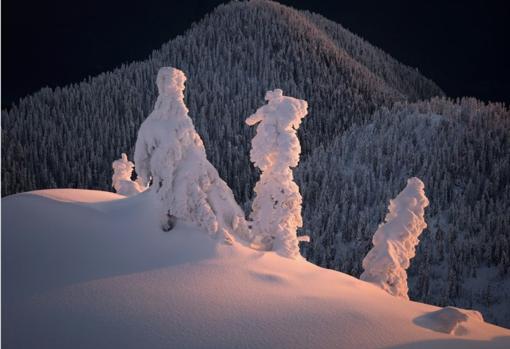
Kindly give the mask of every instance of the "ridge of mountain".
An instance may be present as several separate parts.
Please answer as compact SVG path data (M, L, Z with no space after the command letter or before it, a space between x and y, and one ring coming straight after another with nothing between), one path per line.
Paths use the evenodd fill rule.
M251 1L244 3L234 2L220 6L181 36L175 38L154 52L148 60L129 64L80 83L54 89L46 88L23 99L8 111L3 111L2 126L4 153L2 195L39 188L56 187L86 187L108 189L110 163L120 152L132 150L138 126L149 112L155 99L153 77L160 66L171 65L183 69L189 77L186 91L190 113L206 141L225 138L218 126L210 125L210 119L223 115L224 122L229 123L233 133L247 141L251 135L240 120L255 109L266 90L279 87L289 94L309 100L310 110L316 117L305 123L302 133L322 133L320 137L303 137L304 156L319 143L330 140L334 134L355 122L364 122L379 105L391 105L394 101L442 95L442 90L413 70L397 63L388 56L339 26L335 27L335 39L329 38L325 31L329 21L268 1ZM100 158L77 149L66 149L68 157L56 150L75 142L95 148ZM411 77L412 82L399 86L397 77L391 84L380 78L400 69L403 77ZM82 175L74 173L59 173L59 162L81 171ZM227 161L227 155L210 153L214 164L218 165ZM220 143L222 150L237 143L232 135ZM34 143L39 148L54 149L57 154L51 156L40 149L31 152ZM407 96L402 93L407 85L419 86ZM354 60L353 56L371 63L370 68ZM342 41L346 43L344 49L332 43ZM245 159L239 165L246 166L250 163ZM389 66L398 68L382 68L387 60ZM31 164L39 164L37 173ZM233 190L239 195L239 186Z

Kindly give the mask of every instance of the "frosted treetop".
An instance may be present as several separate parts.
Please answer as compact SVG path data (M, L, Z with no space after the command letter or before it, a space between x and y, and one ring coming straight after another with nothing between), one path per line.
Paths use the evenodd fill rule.
M308 105L306 101L283 95L283 91L279 89L267 92L265 98L269 102L260 108L252 115L246 119L246 123L251 126L261 123L257 129L257 134L252 142L253 146L250 155L252 162L263 171L280 171L286 168L297 166L301 149L296 133L296 131L299 127L302 119L307 115L307 109Z
M171 67L162 67L159 71L157 77L157 83L159 95L171 96L175 96L180 99L184 99L184 92L186 78L185 74L181 70Z
M186 77L182 71L178 69L170 67L161 67L158 73L156 82L159 93L153 112L147 117L151 119L166 120L173 119L187 122L191 122L188 116L188 111L189 111L184 102L184 92Z

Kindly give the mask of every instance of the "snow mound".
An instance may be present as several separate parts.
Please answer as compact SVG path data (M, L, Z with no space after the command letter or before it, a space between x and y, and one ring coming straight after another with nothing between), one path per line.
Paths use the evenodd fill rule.
M302 260L285 258L274 252L256 251L237 243L227 245L211 237L198 227L179 220L170 234L160 230L155 193L149 191L121 200L119 195L78 190L51 190L17 195L2 199L2 345L15 348L127 348L359 348L510 348L510 331L482 322L469 320L462 323L465 331L461 338L434 331L415 323L414 319L433 312L439 308L394 297L376 287L341 273L321 268Z
M463 324L469 321L482 322L484 321L482 315L478 311L472 310L467 310L454 307L446 307L441 309L424 315L416 319L415 323L434 331L456 335L465 335L468 331L467 329Z
M250 235L243 212L236 202L230 189L207 159L204 145L193 124L184 101L184 84L187 78L182 71L169 67L163 67L158 71L157 82L159 94L153 111L139 128L134 157L137 172L143 186L151 185L150 190L156 193L158 197L161 227L166 231L172 229L176 217L197 224L211 234L220 234L230 243L232 242L232 233L246 240L250 240Z
M407 275L406 270L410 265L410 261L415 255L415 247L419 242L418 237L427 226L424 217L424 211L429 202L424 192L424 183L419 179L415 177L409 179L405 188L396 198L390 201L389 211L385 218L385 223L380 225L373 237L373 247L364 259L362 263L364 270L360 277L361 279L375 284L394 296L409 299L408 294Z

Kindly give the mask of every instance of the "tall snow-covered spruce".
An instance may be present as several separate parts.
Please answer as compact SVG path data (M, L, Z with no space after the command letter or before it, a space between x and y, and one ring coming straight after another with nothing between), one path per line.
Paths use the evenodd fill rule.
M392 295L409 300L408 294L407 275L406 270L410 265L410 259L415 256L415 247L419 242L418 237L427 226L424 217L424 211L429 203L424 191L424 183L419 179L415 177L408 179L406 188L394 199L390 200L389 211L385 218L385 223L380 225L373 237L373 247L362 262L364 271L359 278L363 280L376 284Z
M250 127L258 124L256 136L252 139L252 148L250 154L250 159L261 171L261 176L255 187L256 196L253 202L251 217L253 224L252 229L255 237L255 241L269 248L272 248L282 255L291 258L300 258L299 247L299 240L296 229L302 226L301 208L302 198L299 192L299 188L293 179L293 174L291 168L298 165L301 148L296 133L302 120L307 114L307 101L284 96L282 90L267 91L265 98L269 103L260 108L245 121Z
M184 101L184 84L187 78L182 71L169 67L163 67L158 71L157 84L159 94L153 111L142 124L139 130L134 155L136 170L144 185L149 185L160 201L161 207L161 227L166 231L172 229L175 217L195 223L209 232L225 237L227 241L232 242L232 233L249 241L250 235L243 212L236 202L231 190L219 176L218 171L207 161L204 145L193 124Z

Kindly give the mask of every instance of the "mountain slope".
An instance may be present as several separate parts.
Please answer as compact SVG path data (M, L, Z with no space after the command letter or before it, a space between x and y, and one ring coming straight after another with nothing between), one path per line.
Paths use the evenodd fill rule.
M109 188L111 162L123 152L132 150L138 126L151 110L155 99L154 77L160 66L176 66L188 75L187 104L196 126L208 147L208 154L213 163L229 181L239 199L244 202L250 195L246 191L246 181L253 182L253 176L245 175L237 181L234 177L250 166L247 155L251 132L241 121L255 110L267 90L282 88L286 94L305 99L309 102L311 118L304 124L301 132L304 155L319 144L329 141L333 136L353 123L365 121L377 107L408 99L425 98L443 93L436 85L344 29L318 17L267 1L253 1L242 3L234 2L219 7L184 34L167 43L144 62L133 63L78 84L53 90L45 89L22 100L10 110L2 113L2 161L2 194L6 195L38 188L58 187Z
M2 292L3 345L7 347L40 348L141 348L165 348L169 346L183 348L265 348L269 347L290 348L418 348L504 348L510 346L510 331L482 322L471 316L459 325L457 335L438 332L430 315L439 308L393 297L373 286L344 274L320 268L305 261L283 258L272 252L254 251L238 243L227 245L213 239L203 231L181 222L168 234L159 229L153 194L146 192L130 199L121 199L112 193L65 190L51 190L11 196L2 200Z
M411 299L444 306L448 304L477 309L489 320L506 326L510 326L510 277L510 232L508 228L510 224L510 111L502 105L484 103L468 98L454 102L443 98L412 104L398 104L389 109L384 108L375 113L371 123L352 127L336 137L327 148L318 148L296 169L296 179L303 193L305 233L311 236L312 242L303 250L308 259L316 264L358 276L362 273L361 261L371 247L371 238L386 214L388 201L401 191L409 177L416 176L423 180L430 205L425 211L428 227L421 236L416 255L409 270Z

